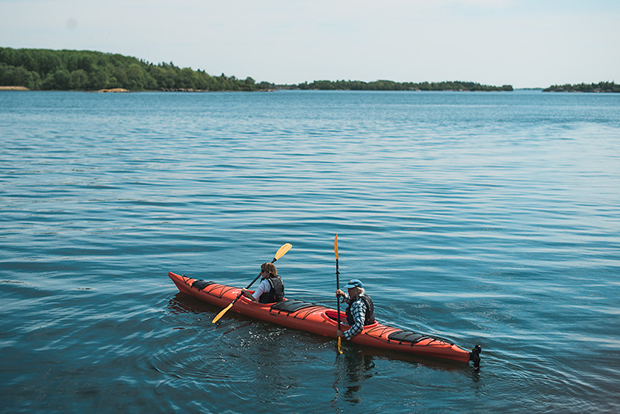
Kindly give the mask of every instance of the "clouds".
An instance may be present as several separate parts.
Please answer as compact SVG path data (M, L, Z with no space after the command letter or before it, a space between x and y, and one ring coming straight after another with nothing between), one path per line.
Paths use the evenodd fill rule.
M364 0L265 0L261 2L247 0L213 1L182 0L176 1L118 1L95 3L70 0L8 1L0 1L0 15L13 16L0 26L0 37L4 46L64 49L84 49L127 54L155 62L165 61L206 71L281 83L295 83L320 79L341 79L415 81L467 80L490 84L512 84L517 87L544 86L554 83L597 82L603 80L619 80L620 59L611 52L620 39L616 23L620 15L620 7L609 1L558 1L536 2L512 0L387 0L383 2Z

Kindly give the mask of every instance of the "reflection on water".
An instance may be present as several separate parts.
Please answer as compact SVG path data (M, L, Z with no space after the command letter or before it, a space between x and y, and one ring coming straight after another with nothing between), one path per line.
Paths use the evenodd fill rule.
M372 377L374 372L375 364L373 360L373 356L354 350L348 349L342 354L337 355L335 363L336 370L334 383L333 387L335 391L334 404L337 402L340 395L348 402L357 404L363 400L363 383Z
M192 296L179 292L178 292L169 300L167 308L171 314L196 313L204 313L213 312L218 308L210 304L200 300Z

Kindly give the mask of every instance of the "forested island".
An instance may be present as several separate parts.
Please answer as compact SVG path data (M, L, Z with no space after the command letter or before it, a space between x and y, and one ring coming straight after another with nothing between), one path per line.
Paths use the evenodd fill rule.
M172 63L152 64L134 57L91 51L0 48L0 86L21 86L33 90L119 90L123 89L133 91L158 90L253 91L273 89L275 85L266 82L256 83L250 76L244 80L237 79L233 76L212 76L203 71L177 67Z
M568 84L562 85L554 85L544 89L543 92L583 92L606 93L620 93L620 85L617 85L613 82L598 82L600 83L585 84L585 83L573 85Z
M470 82L453 81L439 82L422 82L420 83L406 82L401 83L388 80L380 80L372 82L354 81L333 81L323 80L310 83L305 82L294 87L304 90L372 90L395 91L448 91L513 91L512 85L494 86L482 85L478 83Z

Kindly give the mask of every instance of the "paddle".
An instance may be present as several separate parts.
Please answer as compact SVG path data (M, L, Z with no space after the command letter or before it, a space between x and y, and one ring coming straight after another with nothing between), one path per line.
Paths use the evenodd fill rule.
M289 243L285 243L276 253L271 263L275 262L287 253L293 246ZM239 295L234 299L232 303L222 310L212 321L212 323L216 323L234 304L242 295L244 293L239 293ZM261 275L260 272L255 279L245 288L248 289L256 282Z
M339 288L339 266L338 262L339 258L338 251L338 235L335 236L334 248L336 259L336 277L337 291ZM340 300L337 296L337 309L338 327L339 332L341 329L340 302ZM338 351L341 355L343 353L342 349L341 338L342 337L338 337Z

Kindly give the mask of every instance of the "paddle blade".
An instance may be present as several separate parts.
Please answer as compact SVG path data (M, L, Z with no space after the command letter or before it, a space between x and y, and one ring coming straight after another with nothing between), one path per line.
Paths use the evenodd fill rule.
M337 260L339 259L338 254L338 236L337 233L335 237L334 248L336 259Z
M276 253L275 257L274 258L274 262L279 259L287 253L292 247L293 246L289 243L285 243Z
M221 311L212 321L212 323L215 323L233 306L234 302L233 302Z
M342 338L338 337L338 352L341 354L343 354L342 346L341 341Z

